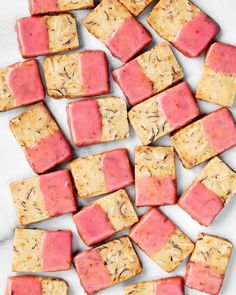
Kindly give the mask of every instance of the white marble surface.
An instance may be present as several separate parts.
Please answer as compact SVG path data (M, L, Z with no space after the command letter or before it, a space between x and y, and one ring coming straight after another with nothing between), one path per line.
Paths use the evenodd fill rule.
M24 109L19 109L0 114L0 275L0 295L4 294L6 279L11 274L11 259L13 231L18 226L8 187L9 183L22 178L31 177L33 173L26 161L21 150L10 131L8 124L10 119L20 113ZM0 67L22 60L18 51L14 26L17 19L28 15L27 0L0 0ZM222 236L229 239L236 245L236 230L235 223L236 201L234 198L224 211L209 228L202 227L195 222L177 206L170 206L163 208L164 212L194 240L200 231ZM213 0L209 1L203 0L195 0L195 2L217 21L221 27L221 31L216 39L236 45L235 31L236 25L236 0ZM80 36L81 49L103 49L108 53L111 70L120 65L119 61L112 57L104 46L92 36L80 25L80 20L89 12L78 12L77 17ZM74 233L74 252L85 248L77 234L71 216L64 216L34 225L38 228L49 229L71 229ZM183 67L188 82L195 89L200 76L204 58L188 59L175 50L176 55ZM118 142L76 149L75 154L83 156L118 147L127 147L132 152L135 145L140 144L133 131L130 139ZM140 280L149 280L169 276L157 266L145 255L137 249L144 266L143 273L128 282L128 283ZM67 100L54 100L48 97L46 102L60 124L65 133L69 136L65 110ZM234 252L221 294L226 295L234 295L236 287L236 256ZM185 170L178 161L177 165L178 171L178 189L180 194L201 169L201 165L189 171ZM69 272L51 273L50 276L58 276L67 279L70 285L70 295L84 294L73 267ZM223 159L236 170L236 147L222 155ZM126 282L100 293L104 295L114 294L123 294L123 288ZM203 113L216 109L216 105L200 102L200 107ZM112 81L112 94L123 96L116 84ZM184 274L185 264L183 265L170 275ZM149 28L154 37L153 44L160 43L161 39ZM148 27L145 19L148 12L147 10L139 19ZM186 288L186 294L200 294L200 293ZM157 143L169 144L168 136ZM236 110L235 105L232 111L236 118ZM128 189L133 197L133 187ZM139 210L140 214L146 210Z

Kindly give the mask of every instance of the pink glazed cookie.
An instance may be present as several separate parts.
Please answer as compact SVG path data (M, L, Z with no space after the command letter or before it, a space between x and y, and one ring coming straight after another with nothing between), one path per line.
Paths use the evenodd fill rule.
M37 102L44 100L45 96L44 90L39 70L39 66L37 60L28 60L28 61L17 63L7 67L0 69L0 111L5 111Z
M82 22L87 29L92 34L105 44L114 56L118 58L124 62L126 62L132 58L140 52L152 41L152 37L145 27L135 19L132 15L119 1L115 0L103 0Z
M174 0L172 1L160 0L151 12L147 20L154 30L163 38L174 46L185 55L189 57L196 57L202 54L206 49L213 38L217 35L219 28L215 22L189 0Z
M17 21L16 25L16 29L18 40L19 47L22 57L27 58L33 57L71 50L79 48L78 34L77 33L76 21L73 15L69 14L59 14L61 15L41 16L25 17ZM67 28L65 31L65 27Z
M56 231L51 231L31 229L16 229L15 232L13 246L12 271L15 272L48 272L69 270L71 266L72 248L72 231L65 231L60 230Z
M17 215L19 225L23 226L42 221L46 219L65 214L77 212L77 205L74 188L70 174L68 170L58 170L60 171L53 172L39 176L34 177L15 182L10 185L10 188Z
M28 161L35 173L40 174L47 172L56 166L70 160L72 156L71 148L63 134L44 103L39 103L26 110L10 121L10 127L12 132L23 150Z

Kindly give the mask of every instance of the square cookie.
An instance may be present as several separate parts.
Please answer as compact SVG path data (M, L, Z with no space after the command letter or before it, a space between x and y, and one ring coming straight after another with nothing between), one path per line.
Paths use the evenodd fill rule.
M37 60L28 60L28 61L17 63L4 68L0 68L0 111L5 111L37 102L44 100L45 96L44 88L42 82L39 70L39 66Z
M39 16L25 17L17 21L16 25L16 29L19 47L22 57L27 58L50 54L59 52L63 52L79 48L79 44L76 23L75 17L71 14L66 14Z
M185 277L185 285L190 288L203 292L210 294L219 294L221 289L228 263L231 255L233 245L225 239L218 237L201 233L200 233L193 252L187 265Z
M133 0L119 0L119 2L120 2L135 16L137 16L145 10L153 1L154 0L137 0L139 1Z
M44 62L44 71L48 95L54 98L61 98L65 97L68 98L94 96L103 94L107 94L110 92L109 73L106 55L103 51L97 50L89 50L71 54L57 55L46 58Z
M13 276L8 278L7 282L7 286L6 290L5 295L13 295L15 294L22 295L68 295L69 290L68 285L63 279L47 277L35 276Z
M116 284L131 278L138 274L142 271L142 266L140 261L137 255L129 238L124 236L90 250L84 251L79 253L75 256L73 261L77 272L80 279L81 284L87 294L94 294L101 290L108 288Z
M140 282L129 285L125 287L125 295L178 295L184 295L184 281L182 277L180 276L176 276L174 277L170 277L157 280L151 281Z
M222 108L210 113L199 120L191 124L184 127L175 133L171 138L174 147L178 154L181 161L185 168L189 169L227 150L236 145L236 127L234 119L229 110Z
M78 213L74 215L74 221L77 228L79 234L83 241L86 245L90 246L94 244L99 243L115 234L116 233L127 228L131 226L138 221L138 218L131 201L126 191L122 189L114 193L102 198L87 206L81 209Z
M189 0L160 0L153 9L148 17L147 21L156 32L164 39L169 42L185 55L189 57L196 57L202 54L206 49L213 38L217 35L219 28L217 24L209 17Z
M74 160L70 165L73 178L80 198L88 198L94 196L99 195L117 190L128 186L132 184L134 180L133 177L133 170L129 158L127 149L121 148L118 149L107 151L100 154L90 156Z
M198 106L189 86L185 81L157 95L152 97L141 103L133 107L128 114L130 122L141 141L144 145L148 145L154 141L183 126L190 122L200 114Z
M229 45L224 43L214 42L210 47L207 53L205 60L203 72L200 79L197 90L196 95L197 98L203 100L213 103L222 105L228 107L232 107L236 93L236 46Z
M117 97L105 97L105 98L86 100L78 101L67 104L67 119L73 143L77 146L81 146L117 140L124 139L129 137L129 128L127 114L127 107L125 101ZM87 118L89 118L89 123L88 125Z
M218 157L215 157L211 160L210 160L200 174L185 191L179 200L178 205L190 215L194 219L200 223L201 225L208 226L211 224L224 207L226 203L230 201L231 197L233 196L236 191L236 173L232 170Z
M178 82L183 78L184 74L173 53L170 47L166 42L159 45L144 53L126 64L113 71L113 77L120 87L127 99L130 105L135 105Z
M158 206L175 204L177 201L176 172L175 165L175 156L173 147L147 146L141 146L135 148L135 203L137 207L148 206Z
M24 226L64 214L73 213L77 211L77 203L73 183L69 171L65 169L34 177L15 182L10 185L11 193L15 207L19 225Z
M13 248L12 265L12 272L45 272L62 271L69 270L71 266L72 248L72 232L63 230L54 231L50 231L34 229L16 229L14 236Z
M71 148L65 137L44 103L37 103L10 121L10 126L11 130L25 154L27 160L35 173L40 174L47 172L56 166L70 160L72 156Z
M126 62L132 58L140 52L152 41L152 37L145 27L135 19L129 11L117 0L103 0L82 22L89 32L97 38L106 45L113 55L121 60L121 61Z
M29 8L31 15L35 15L51 13L66 12L72 10L76 10L89 9L94 7L94 0L82 0L78 1L70 0L53 0L47 1L43 0L29 0Z
M158 265L167 272L173 271L183 262L186 257L190 255L193 250L194 245L190 239L181 231L177 227L174 223L170 220L158 209L152 208L142 216L138 223L131 228L129 235L132 240Z

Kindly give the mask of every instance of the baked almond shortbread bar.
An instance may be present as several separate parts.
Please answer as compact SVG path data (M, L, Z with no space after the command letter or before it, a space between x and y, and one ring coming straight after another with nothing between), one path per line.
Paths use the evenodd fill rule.
M23 226L42 221L49 218L69 213L73 213L77 211L77 203L75 197L75 193L71 177L69 171L65 169L35 177L30 178L15 182L10 185L10 188L17 215L19 225Z
M63 230L54 231L50 231L35 229L16 229L15 232L13 245L12 272L43 272L62 271L70 269L71 265L72 247L72 232Z
M187 266L185 277L185 285L190 288L194 289L210 294L219 294L221 289L228 263L231 255L232 249L232 244L228 241L222 238L206 234L200 233L193 252Z
M7 288L5 294L6 295L15 295L13 294L20 295L68 295L68 285L63 279L47 277L35 276L13 276L8 278L7 284Z
M129 120L140 139L145 146L167 134L185 125L198 116L200 112L195 99L190 88L186 82L183 82L165 91L160 93L133 107L129 112Z
M185 191L179 200L178 205L189 214L197 221L201 224L205 226L210 225L223 208L225 204L229 201L236 191L236 173L229 168L220 158L214 157L205 167L197 178L193 182Z
M52 0L48 1L42 0L29 0L29 7L31 15L45 14L49 13L62 12L66 12L72 10L79 10L93 8L94 6L94 0L81 0L77 1L71 0Z
M117 0L102 0L100 4L87 16L85 18L82 23L88 30L92 34L102 42L106 45L113 55L118 58L124 62L126 62L132 58L140 52L152 41L152 37L145 27L135 19L129 11Z
M110 237L116 233L127 228L131 226L138 221L138 218L131 201L126 191L122 189L114 193L102 198L87 206L74 215L74 220L79 234L86 245L90 246L94 244L99 243L104 240Z
M107 94L110 92L109 75L107 58L104 52L99 50L90 51L86 51L70 54L60 55L56 55L46 58L44 62L44 71L48 95L55 98L61 98L66 97L66 98L94 96L103 94Z
M96 293L101 290L108 288L116 284L131 278L138 274L142 271L142 266L140 261L137 255L129 238L124 236L90 250L84 251L77 254L74 258L74 265L80 279L80 282L86 293L86 294L91 295Z
M196 97L203 100L214 103L229 107L233 106L235 94L236 94L236 46L234 46L218 42L214 42L210 47L206 56L205 61L203 72L197 89Z
M40 74L37 60L28 60L28 61L17 63L4 68L0 68L0 111L5 111L44 100L45 96L44 90Z
M164 39L169 42L185 55L189 57L196 57L203 53L203 52L208 46L210 42L216 35L219 29L218 25L209 17L189 0L160 0L151 12L147 20L154 30Z
M233 117L228 109L222 108L210 113L199 120L191 124L184 127L175 133L171 138L171 140L175 148L184 167L188 169L225 151L236 145L236 125Z
M10 121L10 127L12 132L23 150L28 161L33 170L38 174L44 173L50 170L56 166L71 159L72 155L71 148L59 127L52 116L44 103L37 103Z
M182 277L180 276L176 276L174 277L170 277L157 280L151 281L140 282L129 285L125 288L125 295L184 295L184 281Z
M137 16L142 12L150 5L153 0L120 0L118 1L120 2L135 16Z
M76 49L79 47L78 35L77 32L76 21L73 15L67 13L67 14L39 16L25 17L17 21L16 25L16 29L18 40L19 47L22 57L26 58L39 56L44 55Z
M142 216L138 223L133 226L129 234L130 238L158 265L167 272L170 272L176 269L193 250L194 245L190 239L181 231L177 227L174 223L170 220L158 209L152 208Z
M146 206L158 206L175 204L177 200L176 176L175 161L175 156L173 147L149 146L141 146L135 148L135 203L137 207Z
M88 198L93 196L100 195L106 193L115 191L128 186L132 184L134 180L132 168L130 163L127 149L123 148L107 151L102 153L82 158L79 158L71 162L70 166L73 178L80 198Z
M124 139L129 137L129 128L127 116L127 107L125 101L117 97L108 97L104 98L96 99L78 101L67 104L67 117L71 135L74 145L79 146L111 141L116 140ZM89 117L89 125L87 120Z
M159 45L144 53L126 64L117 69L113 71L113 76L116 81L124 93L130 105L135 105L152 96L164 90L174 84L178 82L183 78L184 74L177 61L170 47L167 43L163 43Z

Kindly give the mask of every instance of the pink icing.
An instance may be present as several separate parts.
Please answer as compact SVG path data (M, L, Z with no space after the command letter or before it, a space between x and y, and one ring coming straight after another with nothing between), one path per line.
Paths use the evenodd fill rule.
M106 187L109 192L117 190L123 188L132 184L134 180L133 179L133 175L131 166L128 155L128 151L125 149L120 148L122 149L118 149L106 152L102 154L102 170L103 170Z
M211 295L215 295L219 294L223 281L223 274L222 274L216 269L210 265L202 263L196 262L195 263L190 261L187 266L187 268L185 276L185 285L193 289L194 289L211 294Z
M208 51L205 61L206 66L207 66L211 69L217 72L223 72L221 73L236 75L236 47L231 45L226 44L217 42L213 43L215 44L212 44Z
M41 55L46 55L50 53L49 46L49 39L46 18L34 16L35 17L26 17L21 19L17 21L16 25L16 29L17 33L19 46L22 56L26 58L31 57L35 57Z
M73 141L73 143L77 146L87 145L97 143L100 141L102 132L102 124L101 115L99 110L99 106L97 100L87 100L79 101L72 103L67 104L68 125L69 124L70 131ZM89 118L89 123L87 122Z
M171 204L175 204L177 199L176 181L175 177L170 177L160 178L153 176L151 177L143 177L135 179L135 200L136 206L158 206Z
M18 63L9 67L9 70L7 76L7 83L9 88L14 96L15 101L18 107L20 106L44 100L45 97L44 90L41 79L37 60L31 60L22 63Z
M29 0L29 4L30 10L31 15L42 14L49 12L54 12L58 10L58 0Z
M203 118L201 122L202 122L203 129L206 136L208 140L210 145L214 148L217 153L220 153L236 145L236 125L230 111L224 108L223 108L211 113Z
M46 272L57 271L61 271L70 269L71 264L72 248L72 235L71 231L47 231L42 235L41 246L41 265L42 271L48 271Z
M193 95L190 88L186 82L183 82L167 90L158 96L158 103L161 109L165 115L169 124L175 129L179 128L185 125L198 116L200 112Z
M107 216L105 211L98 205L94 204L83 209L75 215L74 216L74 221L76 225L78 231L85 244L89 246L100 242L106 239L111 236L116 232Z
M219 28L217 24L210 18L202 12L199 12L195 17L186 24L172 42L175 47L179 50L185 55L189 57L196 57L200 55L208 46L211 40L215 37L218 32Z
M68 170L62 170L54 172L48 174L42 175L39 178L40 189L43 200L44 206L50 216L56 216L68 213L74 213L77 209L77 204L75 198L73 186L71 178Z
M184 295L184 289L183 278L181 277L171 277L169 278L158 280L155 288L154 295Z
M129 235L134 242L145 252L148 254L158 253L168 240L170 236L176 229L175 224L166 217L162 212L157 209L153 208L143 215L138 223L134 226L132 228Z
M153 91L153 87L152 82L148 79L150 78L146 77L141 66L138 62L137 60L133 60L128 63L113 71L113 74L114 78L121 88L125 95L128 101L132 106L137 104L141 102L154 94Z
M34 171L39 174L46 172L56 166L71 159L72 154L71 149L63 134L59 131L54 133L47 136L31 147L25 149L27 159L31 166Z
M24 295L28 294L33 295L42 295L42 291L41 284L40 280L36 277L30 276L20 276L16 277L10 277L8 280L7 289L5 295Z
M202 225L207 226L211 223L223 208L223 203L219 197L213 192L206 187L200 182L196 181L188 188L178 201L178 205L189 214Z
M95 95L108 94L110 91L108 65L105 53L103 51L95 50L93 51L87 51L83 52L80 56L80 63L81 79L84 90L84 96L91 96Z
M114 32L110 38L105 41L105 43L110 50L114 56L118 58L124 62L126 62L136 55L146 46L152 41L152 37L145 27L138 22L134 17L129 18Z
M109 271L104 264L102 257L97 249L93 249L89 251L85 251L80 253L75 256L74 261L75 267L80 279L80 282L87 294L94 294L100 290L107 288L111 285L111 277Z

